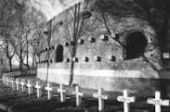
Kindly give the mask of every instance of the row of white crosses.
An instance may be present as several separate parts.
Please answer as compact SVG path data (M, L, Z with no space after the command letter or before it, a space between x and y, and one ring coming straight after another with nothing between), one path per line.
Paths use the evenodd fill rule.
M15 82L14 78L10 78L9 80L9 78L5 78L5 82L4 80L3 83L4 81L7 86L11 86L13 91L14 90L16 89L18 91L21 89L22 92L25 92L26 90L26 86L28 89L28 93L31 94L33 89L32 87L34 86L30 83L30 81L29 79L27 84L23 78L20 82L20 79L16 79L16 80Z
M8 77L3 77L3 83L7 86L9 86L10 80Z
M156 91L155 94L155 98L149 98L147 99L147 103L150 104L155 105L155 112L161 112L161 106L169 106L169 100L162 100L161 97L161 93L158 91ZM123 91L123 96L118 96L117 98L118 102L123 102L123 104L124 112L130 112L130 103L136 102L135 101L135 97L129 97L128 95L128 91L126 90ZM98 92L93 94L93 97L98 99L98 109L99 111L103 111L104 109L104 100L108 99L108 96L106 95L104 95L104 91L101 87L101 89L98 89ZM20 83L20 80L18 79L16 79L16 86L17 90L20 90L20 86L21 84L21 89L23 93L25 90L24 86L27 86L28 88L28 93L31 94L33 90L33 85L28 79L27 85L24 79ZM81 105L82 97L85 95L80 91L80 87L78 86L76 86L74 94L76 95L76 106L80 106ZM66 100L66 89L65 89L63 84L60 84L60 88L56 90L60 93L60 101L63 102ZM42 85L41 86L39 81L36 81L36 85L34 86L36 89L38 99L39 98L40 98L42 94L42 90L43 86ZM46 85L45 89L47 92L47 96L48 100L50 100L52 96L52 91L53 89L51 84L49 83L47 83L47 87ZM8 87L10 82L13 89L14 87L15 89L14 85L14 79L3 78L5 79L3 81Z

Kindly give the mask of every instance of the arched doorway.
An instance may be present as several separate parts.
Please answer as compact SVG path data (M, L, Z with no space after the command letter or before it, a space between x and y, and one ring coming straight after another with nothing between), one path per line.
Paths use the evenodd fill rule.
M137 31L135 32L134 32L129 35L128 36L126 42L126 59L130 59L139 58L139 57L144 55L145 50L148 43L148 42L145 36L142 32Z
M55 62L62 62L63 60L63 53L64 49L62 45L58 45L56 49L55 56Z

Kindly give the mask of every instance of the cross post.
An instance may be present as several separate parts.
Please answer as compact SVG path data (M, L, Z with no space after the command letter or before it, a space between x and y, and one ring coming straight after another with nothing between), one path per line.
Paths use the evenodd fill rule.
M5 77L2 77L3 84L7 85L6 84L6 80Z
M62 83L61 82L60 87L57 91L60 93L60 101L63 102L65 101L66 97L65 96L66 90L64 88Z
M17 90L18 92L20 89L20 80L18 79L16 79L16 83L15 81Z
M25 85L25 80L23 78L20 83L21 85L21 91L24 92L25 92L26 88L25 87L26 83Z
M104 95L103 96L103 91L104 91L101 87L99 90L98 88L98 93L94 93L93 96L94 98L98 98L98 109L99 111L103 111L104 109L104 100L108 99L108 96Z
M169 106L169 100L163 100L161 99L161 95L160 91L156 91L155 94L155 98L149 98L147 99L147 103L150 104L155 105L155 112L161 112L161 106Z
M8 78L4 77L4 84L7 85L7 79Z
M129 104L132 102L135 102L135 97L128 97L128 91L126 90L123 91L123 96L118 96L117 99L119 102L123 102L124 106L123 104L124 112L130 112Z
M80 92L80 87L78 86L76 86L76 92L75 90L76 98L76 106L80 106L81 105L83 93Z
M9 86L10 81L8 77L6 79L7 84L5 85Z
M41 91L42 87L43 86L41 86L39 81L36 81L36 85L35 86L37 94L37 98L41 98L39 97L42 96L42 89Z
M32 89L33 85L32 85L30 80L28 80L26 85L28 89L28 93L29 95L33 93L33 87Z
M11 81L11 85L13 91L14 89L15 91L14 80L12 77L10 83Z
M47 90L47 96L48 100L50 100L52 96L52 85L49 83L47 83L47 87L46 85L45 90Z

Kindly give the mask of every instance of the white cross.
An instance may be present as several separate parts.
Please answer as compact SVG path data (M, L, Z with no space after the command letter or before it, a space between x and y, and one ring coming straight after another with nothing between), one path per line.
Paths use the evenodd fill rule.
M16 83L17 91L19 91L20 87L20 83L19 79L16 79Z
M155 98L148 98L147 101L148 104L152 104L155 105L155 112L161 112L161 106L169 106L169 100L162 100L161 97L161 93L158 91L156 91L155 94Z
M83 93L79 92L79 88L80 90L79 86L76 86L76 93L75 91L76 95L76 106L80 106L82 99Z
M3 84L6 84L6 80L5 77L2 77Z
M12 90L16 89L15 88L14 83L14 79L12 77L11 79L10 83L11 81Z
M109 98L105 95L103 95L103 91L104 91L101 87L99 90L98 88L98 93L94 93L93 96L93 97L98 98L98 109L99 111L103 111L104 109L104 100L108 99Z
M124 106L124 112L129 112L130 108L129 107L129 103L134 102L135 102L135 97L128 97L128 91L126 90L123 91L123 96L118 96L117 99L119 102L123 102L124 104L123 108Z
M63 84L60 84L60 88L57 90L60 94L60 101L63 102L64 102L66 97L65 96L66 91L63 86Z
M37 92L37 96L39 99L42 94L42 91L40 89L42 88L39 81L36 81L36 85L35 86Z
M52 95L52 88L50 83L47 83L47 87L46 85L45 90L47 90L48 100L50 100Z
M28 94L32 94L33 90L32 85L30 80L28 80L26 85L28 89Z
M24 92L25 90L25 80L24 79L20 82L21 86L21 91Z
M5 85L9 86L9 83L10 81L8 77L6 79L7 84Z
M7 77L4 77L4 83L7 87Z
M3 77L3 82L6 86L6 77Z

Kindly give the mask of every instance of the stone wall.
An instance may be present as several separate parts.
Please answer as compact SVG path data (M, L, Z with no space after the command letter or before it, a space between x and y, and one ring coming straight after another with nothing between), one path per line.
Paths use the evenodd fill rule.
M157 36L155 29L151 26L149 22L133 14L133 12L125 11L124 16L119 16L114 13L110 13L113 11L113 7L111 7L109 1L104 2L104 6L106 10L101 10L101 3L97 1L91 2L88 5L84 3L82 7L81 15L80 20L84 17L84 14L90 14L89 18L84 19L84 23L81 30L79 38L77 40L77 45L76 56L72 58L71 55L72 50L75 43L73 43L73 23L74 7L69 9L52 19L52 24L50 50L50 62L49 69L47 69L46 63L40 63L38 69L38 77L45 80L48 74L48 80L53 82L69 84L70 77L71 61L75 62L74 63L74 73L73 75L74 79L73 83L77 83L81 85L79 86L95 89L101 87L105 87L106 90L110 90L131 89L144 88L138 91L143 91L146 87L150 92L158 88L159 81L150 82L150 79L156 79L160 78L158 71L162 70L161 61L161 56L156 36ZM138 56L134 58L128 59L127 56L127 50L128 40L129 36L136 32L137 32L143 35L144 40L146 40L146 45L144 48L143 55L142 53ZM49 50L45 50L41 56L41 61L47 60L47 51ZM42 44L47 47L42 49L48 49L47 45L46 38L45 36L43 41L42 39ZM55 62L56 55L60 54L59 58L62 59L58 62ZM135 45L140 45L141 41L136 41ZM60 52L55 53L59 48L60 45ZM146 80L142 82L143 77ZM147 82L147 85L142 83ZM133 85L137 85L134 88ZM50 25L49 21L48 28ZM138 35L135 36L138 38Z
M160 62L160 57L159 46L157 46L157 43L156 34L154 30L149 24L147 21L141 19L136 17L131 14L129 15L125 15L125 17L119 18L116 16L110 15L106 13L105 14L105 18L107 22L107 26L110 30L112 32L119 35L119 39L122 44L124 44L124 46L121 45L116 41L113 38L108 32L104 23L104 21L101 12L92 10L94 11L91 11L92 16L89 18L85 20L81 37L79 39L78 47L76 57L78 58L78 62L85 62L83 61L86 57L89 58L89 62L96 62L95 59L98 56L102 58L102 62L106 63L110 62L108 58L112 56L116 57L115 58L115 62L113 63L118 63L122 61L126 62L127 60L124 59L125 51L124 53L127 39L128 35L129 35L134 32L140 32L144 34L148 42L144 55L149 62L158 69L162 68L161 67ZM71 58L70 53L72 36L73 18L72 19L73 14L73 10L71 7L71 9L64 12L57 16L52 20L53 28L52 33L51 44L55 49L50 50L50 58L54 63L55 61L55 51L56 47L60 44L64 47L64 59ZM46 60L47 56L44 55L48 52L47 51L47 43L45 38L45 42L43 39L43 50L46 50L41 56L42 56L42 60ZM102 40L101 38L102 36L106 36L107 40ZM91 42L92 39L94 39L94 42ZM125 69L129 69L127 68L125 67ZM123 63L122 66L124 66Z

